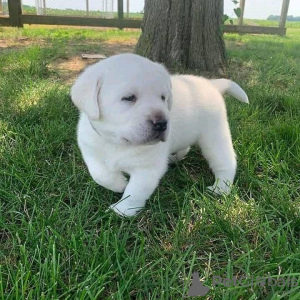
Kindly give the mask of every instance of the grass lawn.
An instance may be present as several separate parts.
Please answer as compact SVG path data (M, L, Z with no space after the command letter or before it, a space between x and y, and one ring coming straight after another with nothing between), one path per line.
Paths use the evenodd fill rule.
M249 19L244 19L243 24L244 25L258 26L277 27L279 26L279 21L275 20L267 20ZM287 21L286 23L286 27L289 28L300 28L300 22L296 21ZM233 24L237 24L238 20L237 18L230 18L230 16L228 21L226 21L226 24L230 25L230 19L232 20Z
M192 272L198 272L203 284L211 289L205 299L299 299L300 287L300 223L299 219L300 189L300 28L289 28L286 37L229 34L225 36L229 62L227 76L238 82L249 93L250 105L244 105L231 98L227 99L228 114L238 161L235 189L229 197L213 197L204 188L213 183L213 177L199 151L194 148L184 161L170 168L157 190L148 202L145 210L133 219L124 219L104 210L119 199L119 195L97 186L90 177L76 145L76 124L79 114L71 103L69 93L70 84L84 65L78 54L85 52L111 54L124 51L132 51L140 31L131 31L38 27L27 27L23 29L0 28L0 299L182 299L183 289L187 292ZM213 285L213 276L228 278L250 276L270 277L281 282L275 286L235 286ZM281 283L295 277L293 286Z

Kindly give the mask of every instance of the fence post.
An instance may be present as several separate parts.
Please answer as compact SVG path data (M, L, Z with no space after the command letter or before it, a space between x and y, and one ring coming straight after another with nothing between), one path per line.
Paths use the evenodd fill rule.
M8 7L9 15L10 25L16 27L23 27L23 25L21 22L20 15L21 17L22 11L22 7L21 0L8 0Z
M279 25L279 28L285 28L287 17L289 5L290 0L283 0L281 13Z
M86 0L86 14L88 17L89 13L89 0Z
M118 13L119 27L118 25L119 29L123 29L124 28L123 24L124 16L123 1L124 0L118 0Z
M129 0L127 0L127 10L126 8L127 12L127 18L129 18L129 12L130 8L128 7L130 7Z
M239 26L243 25L244 10L245 8L245 0L240 0L240 4L241 14L239 18L238 19L238 24Z

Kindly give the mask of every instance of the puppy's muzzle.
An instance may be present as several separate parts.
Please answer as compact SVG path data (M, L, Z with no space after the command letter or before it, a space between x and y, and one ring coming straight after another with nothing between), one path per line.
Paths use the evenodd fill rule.
M159 120L155 122L152 121L153 127L154 130L161 133L165 131L166 131L167 127L167 123L169 123L164 119L160 119L162 120Z
M168 121L164 118L161 118L157 119L151 120L152 132L152 139L155 140L165 142L167 137L167 135Z

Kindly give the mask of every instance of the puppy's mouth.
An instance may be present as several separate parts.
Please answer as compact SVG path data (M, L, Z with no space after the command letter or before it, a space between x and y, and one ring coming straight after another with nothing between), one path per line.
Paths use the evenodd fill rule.
M148 140L147 140L142 144L148 145L157 144L155 143L164 142L166 141L166 136L164 132L163 133L159 133L153 137Z
M165 132L160 132L162 133L158 133L155 135L150 137L150 138L140 141L132 141L128 139L124 138L123 139L126 143L136 145L152 145L156 144L160 142L165 142L167 138Z

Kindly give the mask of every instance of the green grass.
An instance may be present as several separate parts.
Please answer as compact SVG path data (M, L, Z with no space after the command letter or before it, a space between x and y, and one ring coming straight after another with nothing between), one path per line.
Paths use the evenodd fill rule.
M65 9L57 9L47 8L46 10L46 14L48 15L63 16L73 16L84 17L82 16L94 17L99 18L99 16L103 17L108 16L110 19L112 15L113 15L114 18L118 18L118 14L117 12L113 12L113 14L109 13L110 6L108 3L108 12L103 11L99 10L93 10L88 12L88 14L86 10L73 9L69 8ZM36 15L37 13L36 7L34 6L23 5L22 7L24 15L25 14L32 14ZM126 14L128 13L124 12L124 16L125 18L136 19L142 19L144 14L140 13L132 13ZM100 8L100 2L98 8Z
M26 27L21 29L17 28L12 28L8 29L0 26L0 37L4 39L9 38L23 38L42 39L46 41L55 44L52 46L56 47L58 43L62 41L63 43L70 42L84 42L85 40L92 39L96 42L117 39L121 42L135 38L136 39L139 37L140 33L138 30L118 30L114 29L100 30L97 28L89 29L75 28L71 26L69 27L63 26L65 27L60 28L52 26L24 26Z
M228 52L228 76L242 85L249 95L250 105L246 106L233 99L227 99L228 112L233 139L238 158L238 169L236 184L232 194L225 198L214 197L205 192L205 187L213 182L213 177L198 150L194 149L184 161L170 169L140 215L132 219L122 219L109 212L105 212L108 206L118 200L118 195L96 185L89 176L76 144L75 131L78 113L70 102L69 87L49 65L59 58L66 58L71 44L72 53L80 53L90 39L98 44L111 39L123 42L137 38L139 33L133 31L73 29L42 29L33 27L22 29L5 28L0 30L0 39L31 38L33 46L8 48L0 51L0 299L182 299L183 283L187 286L192 272L199 272L201 278L209 288L208 299L298 299L300 290L300 248L299 239L300 227L299 216L300 194L300 87L300 29L288 29L287 37L227 34L225 38ZM298 277L298 287L267 286L239 287L212 286L212 276L239 277L244 276ZM47 42L37 44L41 40Z
M244 19L243 24L244 25L261 26L274 27L278 27L279 25L279 21L275 20L266 20L248 19ZM286 23L286 27L289 28L300 28L300 22L298 21L287 21ZM238 19L236 18L229 18L228 22L227 20L226 23L226 24L230 24L230 22L229 20L232 20L234 24L237 24Z

